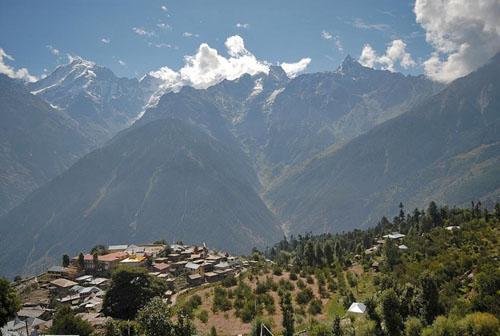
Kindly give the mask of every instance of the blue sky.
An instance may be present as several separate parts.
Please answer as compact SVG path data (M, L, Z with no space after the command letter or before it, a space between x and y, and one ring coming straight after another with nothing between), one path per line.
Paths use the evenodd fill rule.
M204 42L227 56L224 43L229 36L238 35L244 39L246 48L260 60L272 63L281 62L295 62L306 56L312 60L307 71L311 72L335 69L348 53L356 58L360 57L364 45L369 43L374 51L382 56L392 40L402 40L406 45L406 51L415 62L404 70L397 62L393 70L415 74L424 73L423 62L431 57L433 46L425 41L425 30L416 20L414 11L415 1L393 0L303 0L276 0L249 1L227 0L59 0L1 0L0 5L0 47L15 60L8 60L10 65L16 68L26 67L33 75L40 76L45 69L51 70L58 64L67 62L66 54L78 55L110 68L119 76L138 77L149 71L165 66L177 70L184 64L184 55L194 55L199 45ZM56 48L60 55L54 55Z

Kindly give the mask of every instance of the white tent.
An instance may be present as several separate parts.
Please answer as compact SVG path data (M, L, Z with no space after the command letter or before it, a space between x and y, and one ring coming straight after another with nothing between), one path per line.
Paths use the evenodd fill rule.
M356 302L352 303L348 310L348 312L360 314L364 314L366 310L366 308L365 304Z

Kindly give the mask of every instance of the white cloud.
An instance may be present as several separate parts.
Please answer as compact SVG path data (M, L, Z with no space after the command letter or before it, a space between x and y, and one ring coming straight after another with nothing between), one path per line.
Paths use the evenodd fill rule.
M321 33L322 38L326 40L331 40L333 37L333 35L329 32L325 30L324 29Z
M245 48L243 39L239 36L235 35L230 37L226 40L225 45L228 51L228 54L233 57L236 57L250 54Z
M246 23L238 23L234 26L236 26L236 28L244 29L248 29L250 28L250 24Z
M500 51L500 0L483 0L479 1L463 0L442 0L438 1L426 0L416 0L414 10L417 22L422 26L426 33L426 41L434 47L434 52L424 63L424 68L427 75L433 79L444 82L448 82L459 77L466 75L485 63L493 56Z
M293 78L297 76L300 72L304 71L307 67L310 64L311 60L310 58L302 58L301 60L295 63L281 63L281 66L286 73L289 78Z
M163 30L171 30L172 28L169 24L163 23L159 23L158 22L157 27Z
M108 44L112 41L108 38L104 37L102 39L101 37L101 42L105 44Z
M198 36L200 35L189 32L184 32L182 35L185 37L189 38L192 37L200 37Z
M225 57L218 53L217 49L211 48L207 43L202 43L194 55L185 56L185 64L178 72L167 67L163 67L156 71L149 72L149 75L163 80L161 90L165 92L170 90L175 91L186 85L199 89L204 89L216 84L224 80L234 80L245 74L254 75L260 73L269 73L269 66L264 62L260 61L250 52L246 49L243 39L239 36L235 35L228 38L225 43L229 57Z
M125 67L126 66L126 62L124 62L124 61L119 59L118 62L120 65Z
M9 61L14 61L14 58L8 54L0 47L0 73L12 78L25 80L26 81L33 82L37 80L37 77L33 76L29 72L26 68L21 68L16 70L11 66L4 63L4 58Z
M359 61L362 65L373 68L379 65L383 70L395 71L395 65L399 63L400 66L405 69L416 66L416 63L411 56L406 50L406 45L403 41L398 39L399 40L393 40L388 46L384 55L379 56L375 50L369 44L365 44L360 57Z
M167 11L168 10L166 6L164 5L163 5L160 7L162 11Z
M141 27L133 27L132 30L137 34L143 36L150 37L155 36L155 33L152 31L148 31Z
M51 45L48 45L46 46L47 48L53 55L58 56L60 55L60 50L56 48Z
M355 18L352 22L353 26L359 29L374 30L383 31L387 30L391 27L389 25L380 23L376 24L366 23L363 19L359 18Z
M337 35L336 34L334 41L335 39L335 45L338 51L342 53L344 52L344 49L341 41L339 36Z

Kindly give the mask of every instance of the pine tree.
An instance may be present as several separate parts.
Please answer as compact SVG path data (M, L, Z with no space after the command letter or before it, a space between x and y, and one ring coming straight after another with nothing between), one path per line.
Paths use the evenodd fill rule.
M85 265L84 260L84 256L82 252L80 252L78 256L78 265L80 269L84 269Z
M283 293L282 292L280 304L282 310L283 318L283 327L284 329L283 336L293 336L294 332L294 312L291 300L291 294L287 291Z
M333 322L332 332L332 336L343 336L340 324L340 317L337 315L336 315Z
M64 254L62 258L62 266L64 267L68 267L70 263L70 257L66 254Z

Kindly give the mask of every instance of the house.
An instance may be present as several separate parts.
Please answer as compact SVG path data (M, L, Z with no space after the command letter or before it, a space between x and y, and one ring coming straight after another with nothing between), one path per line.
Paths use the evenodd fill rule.
M204 278L202 275L198 274L192 274L188 275L188 282L191 286L195 286L200 285L204 282Z
M231 268L231 265L227 262L223 261L225 262L221 262L215 265L214 268L216 270L226 270Z
M121 252L125 251L128 247L128 245L123 245L123 244L121 245L112 245L108 246L108 252L111 253L117 252Z
M100 313L79 313L75 315L88 322L94 327L98 327L106 325L105 324L110 318L102 316Z
M88 284L92 286L96 286L102 288L106 288L108 283L109 283L109 279L105 278L96 278L92 280L88 283Z
M51 266L47 271L47 273L60 276L64 276L68 274L68 269L67 267L57 266Z
M76 282L66 279L62 278L58 278L58 279L53 280L49 283L52 287L53 291L57 292L59 294L64 294L70 291L71 288L77 284Z
M162 244L142 244L144 245L139 245L139 247L143 248L143 253L149 256L151 256L155 257L159 255L165 250L166 246Z
M124 259L128 256L126 252L122 251L110 253L104 255L98 256L98 263L99 267L106 271L109 271L116 267L120 261ZM91 254L84 254L84 269L87 271L93 271L95 267L94 256ZM73 258L74 263L78 262L78 256Z
M347 311L348 313L363 314L366 312L366 308L365 304L356 302L353 302Z
M379 266L380 266L378 261L374 261L376 262L373 262L371 266L374 271L377 272L379 271Z
M30 335L41 326L47 322L38 318L29 317L23 320L17 317L15 319L7 322L7 324L0 329L2 335L7 336L28 336Z
M213 272L206 272L205 274L205 278L207 282L215 282L220 280L221 278L221 274Z
M181 255L177 253L172 253L168 255L167 256L168 261L173 262L177 262L181 260Z
M127 258L123 260L120 261L120 264L135 267L144 266L146 262L146 256L132 255Z
M407 251L408 249L409 248L405 245L400 245L399 244L398 249L402 251Z
M164 263L154 263L151 268L155 272L163 273L167 273L168 272L170 268L170 264Z
M113 269L123 260L128 256L126 252L122 251L117 251L119 252L115 252L104 255L98 257L99 263L103 265L103 269L107 271L109 271Z
M387 235L384 235L383 238L394 239L400 239L405 237L405 235L398 232L393 232Z
M448 226L444 228L449 231L459 230L460 228L460 226Z
M185 268L188 272L193 274L194 273L199 273L201 270L201 265L196 263L190 262L188 262L185 266Z
M93 276L91 275L82 275L84 276L80 276L74 280L81 284L83 283L87 283L93 280Z

